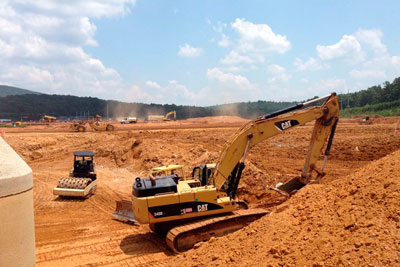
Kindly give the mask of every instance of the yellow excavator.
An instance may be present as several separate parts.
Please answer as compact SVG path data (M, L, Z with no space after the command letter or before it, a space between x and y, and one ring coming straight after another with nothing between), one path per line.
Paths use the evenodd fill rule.
M266 115L251 121L242 126L227 142L216 164L203 164L193 169L192 178L184 179L175 173L164 176L137 177L133 183L130 207L130 221L141 224L149 224L150 228L157 233L165 235L167 244L174 252L180 252L192 248L195 243L207 240L214 236L221 236L239 229L267 214L268 210L260 209L247 209L246 203L238 200L236 193L245 164L245 159L248 152L255 145L271 137L311 121L315 121L307 156L301 176L292 179L276 188L277 191L292 194L310 182L317 182L324 174L324 170L327 158L329 154L339 116L339 104L336 92L330 95L299 104L292 107ZM327 140L325 156L320 170L316 165Z
M173 120L176 121L176 111L172 111L170 112L169 112L164 116L162 120L165 121L169 121L172 119L167 118L172 115L173 115Z

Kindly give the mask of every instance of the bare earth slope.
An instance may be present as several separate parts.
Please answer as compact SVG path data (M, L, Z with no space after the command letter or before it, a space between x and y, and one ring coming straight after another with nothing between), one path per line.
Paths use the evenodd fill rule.
M398 265L394 240L400 240L398 224L399 219L398 206L393 206L397 184L392 184L383 189L382 177L398 178L399 153L380 159L400 149L400 135L394 135L394 124L360 125L343 120L339 123L329 159L326 166L326 174L321 185L308 187L283 206L280 213L267 217L246 229L225 239L212 241L209 248L206 243L184 258L173 254L167 247L163 238L152 233L147 225L136 226L113 220L111 215L114 209L116 200L129 198L133 181L141 171L164 164L184 164L188 176L193 167L202 163L215 162L226 141L238 128L232 124L212 123L208 120L208 128L203 121L186 124L180 121L164 123L165 129L144 129L140 124L127 126L126 130L111 132L95 132L89 131L84 133L33 131L28 127L5 133L5 139L28 163L34 171L34 201L37 266L142 266L167 264L196 265L226 265L225 260L233 259L232 265L274 265L282 264L302 266L315 264L334 265L341 262L345 265L365 266L369 263L382 266ZM301 173L312 130L311 123L264 141L249 151L238 194L240 198L248 201L251 206L269 207L274 193L267 188ZM88 200L61 199L53 196L52 190L61 176L67 176L72 166L72 152L78 150L94 150L99 189ZM344 221L352 221L346 214L354 214L356 225L344 230ZM351 195L348 183L354 180L353 185L361 187ZM387 255L393 261L389 264L384 260ZM366 228L367 219L374 224ZM370 185L370 180L380 186ZM361 180L361 172L367 175ZM388 207L383 206L384 201L389 203ZM318 166L322 164L321 156ZM358 259L359 254L365 258ZM372 255L366 254L370 250ZM219 246L213 244L217 241Z
M231 235L213 240L200 246L196 249L170 260L170 266L223 266L227 264L234 266L374 266L400 266L400 150L385 157L369 164L355 173L325 185L311 185L302 190L288 201L280 206L270 215L266 216L247 227Z

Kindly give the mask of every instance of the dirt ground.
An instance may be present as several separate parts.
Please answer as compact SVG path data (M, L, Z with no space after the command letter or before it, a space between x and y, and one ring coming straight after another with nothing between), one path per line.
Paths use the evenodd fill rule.
M69 132L67 125L59 124L0 130L4 132L5 139L30 165L34 173L34 200L37 266L104 266L187 265L202 266L231 264L236 266L253 265L264 261L263 266L293 265L310 266L341 265L365 266L369 264L385 266L399 265L400 215L398 211L400 195L394 195L399 185L399 165L400 134L395 135L395 123L399 120L381 118L371 125L358 125L356 120L343 120L339 123L322 184L307 187L276 209L273 204L274 193L267 188L296 176L301 172L312 129L312 123L299 127L267 140L253 148L249 153L238 196L254 206L271 208L274 212L236 233L201 244L196 249L178 256L169 251L163 239L152 233L146 225L133 225L114 220L112 216L116 200L128 199L133 181L140 171L165 164L184 164L188 175L193 167L201 163L215 162L225 142L245 120L239 118L215 117L163 123L139 123L135 125L117 125L119 130L112 132L89 132L81 133ZM72 166L72 153L77 150L94 150L98 179L98 188L93 196L85 200L67 200L54 197L51 190L62 176L67 176ZM316 247L320 252L320 257L312 254ZM384 216L377 221L373 219L383 212ZM357 261L347 256L357 254ZM373 180L369 177L379 177L382 181Z

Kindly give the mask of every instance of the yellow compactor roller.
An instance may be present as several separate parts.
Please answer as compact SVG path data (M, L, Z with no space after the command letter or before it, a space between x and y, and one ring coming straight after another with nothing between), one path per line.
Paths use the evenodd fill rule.
M307 155L302 173L288 182L279 186L276 190L289 195L311 182L317 182L324 174L324 169L331 146L339 116L339 104L337 95L333 92L331 95L300 104L277 112L260 117L245 124L226 142L225 147L215 165L204 164L194 168L191 177L186 179L175 173L162 176L136 177L132 187L132 202L123 201L129 206L131 215L130 220L142 224L149 224L151 229L166 236L166 243L173 251L178 252L189 249L197 242L205 241L214 236L220 236L234 231L267 214L265 209L246 209L246 205L238 199L236 194L242 173L245 167L245 159L248 152L255 145L269 138L306 123L315 120L315 122ZM317 168L317 162L325 146L325 156L321 168Z
M53 190L53 194L58 196L81 197L88 197L96 190L97 186L97 175L95 171L94 164L94 153L91 151L75 151L74 154L74 167L71 171L69 177L64 177L60 179L57 185Z

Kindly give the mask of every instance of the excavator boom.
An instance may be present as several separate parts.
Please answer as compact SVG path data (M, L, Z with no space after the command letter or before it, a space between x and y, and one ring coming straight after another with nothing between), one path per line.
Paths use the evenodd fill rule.
M302 174L302 183L308 183L311 179L311 173L315 168L315 164L326 141L338 119L339 115L339 103L336 94L332 93L331 95L312 101L297 105L293 107L274 113L270 114L249 122L241 127L230 139L225 145L225 149L221 154L217 162L213 175L209 181L214 182L216 189L221 189L226 182L229 181L237 184L239 181L232 181L231 177L239 177L244 167L244 160L248 150L260 142L287 130L304 124L313 120L316 120L313 131L306 161ZM326 99L325 103L320 106L314 106L294 112L291 111L300 109L320 101Z

